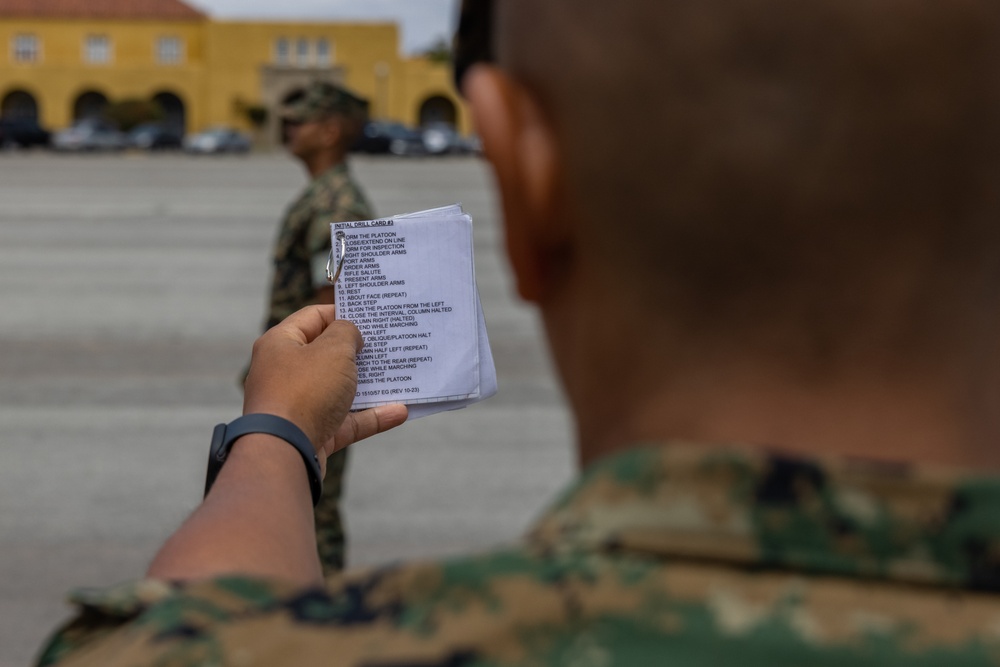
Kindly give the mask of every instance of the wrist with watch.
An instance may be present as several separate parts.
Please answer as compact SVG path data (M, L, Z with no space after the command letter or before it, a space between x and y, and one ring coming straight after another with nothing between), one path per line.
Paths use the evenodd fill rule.
M307 435L293 423L283 418L267 414L249 414L241 417L227 424L220 424L215 427L211 443L205 489L206 496L214 483L236 440L246 435L257 433L271 435L284 441L296 449L300 454L306 467L314 507L318 503L322 493L322 477L320 461Z

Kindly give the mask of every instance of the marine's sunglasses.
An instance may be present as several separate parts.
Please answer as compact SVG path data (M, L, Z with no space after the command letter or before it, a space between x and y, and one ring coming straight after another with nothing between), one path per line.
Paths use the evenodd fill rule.
M471 67L478 63L489 63L494 61L493 44L493 0L463 0L458 25L453 44L454 78L456 87L461 93L464 76Z

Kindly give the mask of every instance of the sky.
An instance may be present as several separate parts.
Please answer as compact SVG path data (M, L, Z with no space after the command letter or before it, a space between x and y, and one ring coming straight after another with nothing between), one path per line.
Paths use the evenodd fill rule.
M279 2L272 0L185 0L190 4L206 11L216 18L267 19L296 19L395 21L401 26L403 52L412 54L428 47L441 37L449 37L453 29L458 0L283 0Z

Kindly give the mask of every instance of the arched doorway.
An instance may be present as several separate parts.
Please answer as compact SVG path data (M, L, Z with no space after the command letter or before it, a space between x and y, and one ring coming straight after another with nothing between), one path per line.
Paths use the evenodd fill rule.
M159 105L163 113L163 122L164 126L183 135L186 131L186 108L182 99L175 94L167 91L156 93L152 98L155 103Z
M78 121L86 119L100 118L108 105L108 98L102 93L95 91L86 91L78 96L75 101L73 107L73 115L74 121Z
M0 117L8 119L26 120L28 121L37 122L39 118L39 108L35 97L26 91L22 90L13 90L6 94L0 102Z
M284 108L297 102L305 96L305 89L298 88L291 91L281 98L281 108L278 109L279 115ZM285 146L288 142L287 122L282 118L279 124L279 134L278 138L280 145Z
M455 104L448 98L440 95L436 95L426 99L420 106L419 115L420 125L424 127L433 123L446 123L454 127L457 123L457 110Z

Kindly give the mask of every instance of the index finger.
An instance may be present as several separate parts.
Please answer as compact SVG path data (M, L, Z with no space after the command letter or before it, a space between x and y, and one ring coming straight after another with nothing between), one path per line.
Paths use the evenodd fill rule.
M336 319L336 311L334 305L317 305L304 308L292 314L275 327L277 331L303 345L310 343L321 335Z

